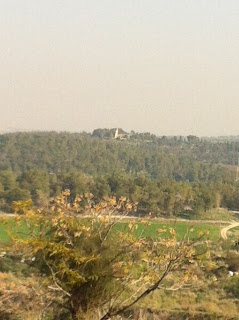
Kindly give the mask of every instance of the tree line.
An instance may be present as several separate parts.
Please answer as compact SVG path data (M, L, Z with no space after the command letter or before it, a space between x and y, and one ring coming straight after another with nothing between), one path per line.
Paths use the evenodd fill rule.
M1 211L12 212L12 201L24 201L31 199L36 207L46 206L52 197L59 195L61 191L67 189L71 190L71 195L72 199L78 195L90 192L94 195L94 198L97 202L105 196L116 196L117 198L124 196L134 202L138 203L137 211L133 215L144 215L149 213L153 216L167 216L177 215L187 211L190 214L204 212L212 208L225 207L232 209L238 208L239 204L239 183L230 184L225 182L207 183L196 181L192 182L186 181L177 181L170 179L154 180L143 173L135 175L124 172L93 176L87 174L81 171L73 170L55 174L36 169L30 169L18 175L9 170L0 171L0 207Z
M235 180L235 170L219 163L221 155L227 156L237 148L237 141L219 142L203 140L193 136L184 137L157 137L148 133L142 134L131 132L129 140L121 141L106 139L102 136L98 137L97 132L103 133L96 130L92 135L88 133L44 132L16 133L0 135L0 209L4 211L11 211L11 205L13 201L32 199L36 206L41 206L47 204L50 198L58 195L62 190L70 189L73 196L86 192L92 192L97 200L107 195L125 196L131 200L139 203L137 214L142 215L150 211L153 216L163 215L167 216L179 214L186 211L195 213L213 208L222 207L237 209L239 205L238 201L239 185ZM214 163L206 161L207 155L213 158ZM106 130L106 135L113 134L114 130ZM197 154L202 158L198 160Z
M56 173L73 169L82 171L93 176L101 174L106 174L123 171L134 174L141 172L145 173L153 179L172 179L178 181L201 181L206 183L212 182L233 180L235 173L230 171L227 167L219 165L221 160L215 155L213 161L207 161L207 154L214 154L214 147L218 148L217 144L212 144L204 149L200 149L200 144L196 146L194 144L188 145L186 150L181 144L181 147L168 144L163 145L158 142L164 139L159 137L155 142L151 142L138 139L122 141L93 138L90 134L84 133L77 133L35 132L31 133L16 133L0 135L0 170L11 170L15 173L19 174L27 170L36 168L51 173ZM198 159L197 153L202 156ZM227 154L227 150L222 151Z

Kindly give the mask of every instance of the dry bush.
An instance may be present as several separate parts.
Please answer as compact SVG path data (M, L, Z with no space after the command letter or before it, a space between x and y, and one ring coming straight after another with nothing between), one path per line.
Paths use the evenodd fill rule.
M228 251L226 256L225 259L226 262L228 266L228 269L232 271L239 271L239 253L235 251L231 251L233 250L229 251Z
M43 312L45 306L44 295L34 279L32 278L22 279L16 278L13 274L9 273L0 273L0 320L23 319L29 319L30 315L31 319L39 319L40 314ZM32 318L33 314L35 318Z

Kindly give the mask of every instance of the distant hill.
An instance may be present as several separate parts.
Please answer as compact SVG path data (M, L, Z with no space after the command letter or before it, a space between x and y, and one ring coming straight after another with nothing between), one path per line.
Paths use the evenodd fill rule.
M138 203L138 209L137 214L145 214L150 211L154 215L176 215L185 211L196 212L203 212L208 209L222 207L237 209L239 205L239 183L234 181L236 174L234 160L236 164L239 143L234 141L218 142L201 139L195 136L181 137L158 137L149 133L137 133L132 131L128 133L123 130L115 128L116 129L96 129L93 133L41 132L21 132L4 134L0 135L0 210L11 211L12 201L32 199L36 206L41 206L47 203L51 197L58 195L63 189L70 189L73 196L86 192L92 192L97 200L106 195L124 196Z
M232 165L232 159L235 158L239 149L239 143L234 142L214 143L190 136L186 139L175 137L163 137L159 138L149 133L132 133L128 140L119 141L114 139L104 139L104 135L113 134L115 129L97 129L91 134L87 133L47 132L24 132L12 133L0 135L0 170L10 169L14 172L19 173L29 169L36 168L50 172L56 172L77 169L94 176L100 174L104 174L123 171L134 174L141 172L145 172L153 179L159 179L170 178L179 181L218 181L222 179L227 179L233 175L232 171L217 165L220 164ZM124 134L126 132L118 130ZM103 137L99 139L99 134Z

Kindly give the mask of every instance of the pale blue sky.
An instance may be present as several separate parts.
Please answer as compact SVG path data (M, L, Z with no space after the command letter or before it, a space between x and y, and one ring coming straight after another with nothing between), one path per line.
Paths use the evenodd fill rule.
M7 129L89 131L99 127L121 127L127 130L150 131L160 135L224 135L239 134L239 0L96 0L92 1L70 0L0 0L0 131Z

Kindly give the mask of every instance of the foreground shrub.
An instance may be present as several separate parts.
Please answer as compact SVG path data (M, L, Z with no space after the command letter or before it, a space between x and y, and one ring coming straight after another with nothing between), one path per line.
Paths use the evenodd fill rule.
M153 239L147 238L135 238L134 233L138 226L137 222L130 221L122 224L122 220L128 212L134 210L135 206L124 198L116 199L107 197L98 203L94 203L92 194L77 196L73 203L68 203L69 191L66 191L52 201L51 209L37 210L26 210L15 218L15 233L11 224L11 229L15 244L11 249L19 258L32 267L36 274L41 276L41 287L47 298L46 306L52 309L56 320L66 317L69 313L72 319L98 319L105 320L124 313L156 289L166 289L176 290L186 285L196 285L200 282L197 276L201 274L197 270L204 265L203 252L199 252L201 247L205 251L206 246L199 245L197 240L190 240L187 234L179 243L174 228L165 228L158 230L158 237ZM18 226L26 225L24 236L16 237ZM149 221L140 221L147 227ZM200 242L204 234L199 234ZM169 231L169 237L164 236Z

